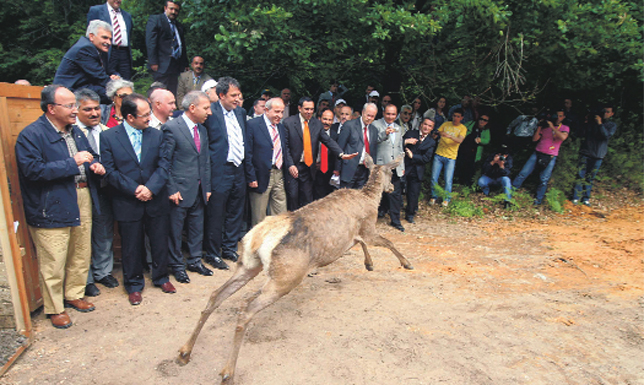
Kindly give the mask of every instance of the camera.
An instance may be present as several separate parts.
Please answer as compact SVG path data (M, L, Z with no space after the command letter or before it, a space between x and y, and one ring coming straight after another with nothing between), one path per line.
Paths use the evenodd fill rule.
M505 161L507 159L505 155L499 155L499 160L501 161Z

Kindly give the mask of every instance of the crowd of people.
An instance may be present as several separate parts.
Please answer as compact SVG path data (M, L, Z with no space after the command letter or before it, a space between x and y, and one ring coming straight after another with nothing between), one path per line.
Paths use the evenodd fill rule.
M224 270L239 258L236 247L243 234L266 217L298 209L341 188L362 189L370 176L364 160L369 156L379 165L405 158L392 174L393 191L382 196L378 217L389 216L389 225L405 232L400 216L414 224L423 182L431 174L431 204L449 205L454 175L462 185L472 185L477 169L483 170L476 182L486 196L495 185L503 186L506 207L511 204L512 194L535 169L541 175L534 204L541 204L561 145L573 128L583 140L579 160L579 182L574 189L574 201L589 205L593 180L607 151L608 140L616 131L612 106L603 106L583 121L564 107L549 115L536 113L520 116L509 125L503 146L492 152L485 148L491 141L489 122L493 114L476 98L465 97L450 109L442 95L432 107L422 112L420 97L398 108L390 94L381 95L371 84L353 104L347 102L347 89L335 81L316 100L307 95L292 103L290 89L284 88L276 98L266 89L247 112L244 108L240 82L229 76L215 80L204 72L204 59L196 55L188 65L183 28L176 20L181 5L167 0L164 13L150 17L146 30L148 61L155 80L145 94L136 93L131 77L131 16L120 8L121 0L111 0L89 9L87 33L64 55L53 83L42 90L41 105L44 115L21 131L15 146L25 213L37 252L45 312L56 328L67 328L73 323L64 308L85 312L96 309L87 298L101 294L97 283L111 289L121 284L113 275L113 238L115 221L121 238L123 283L131 305L141 304L145 270L149 272L152 283L166 293L177 292L169 276L186 285L190 282L189 272L211 277L214 268ZM537 146L517 176L512 180L513 152L528 147L531 141ZM443 174L445 194L439 194L439 177Z

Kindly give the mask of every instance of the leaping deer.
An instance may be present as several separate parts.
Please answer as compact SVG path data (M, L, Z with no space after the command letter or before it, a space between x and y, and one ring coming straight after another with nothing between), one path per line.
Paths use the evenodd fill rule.
M376 233L377 209L383 192L393 192L391 181L392 171L402 162L402 155L387 165L376 166L367 154L365 164L370 171L369 180L361 190L341 189L296 211L268 217L252 229L242 240L242 252L235 272L231 278L211 294L209 301L187 343L179 350L178 363L184 365L188 363L197 337L211 313L225 300L244 286L266 267L268 279L264 286L248 299L239 316L235 331L233 348L225 367L221 372L222 384L232 385L238 356L247 325L255 314L272 304L300 284L310 270L330 264L340 258L343 253L359 243L362 247L365 258L364 263L367 270L373 271L373 263L366 244L388 248L394 253L405 269L414 269L408 260L394 247L393 243Z

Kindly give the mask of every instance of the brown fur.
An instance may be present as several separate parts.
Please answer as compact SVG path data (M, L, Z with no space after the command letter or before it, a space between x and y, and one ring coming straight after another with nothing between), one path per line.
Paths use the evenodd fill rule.
M414 269L407 259L386 239L376 233L377 209L383 192L392 192L391 179L392 171L402 160L401 156L388 165L375 166L369 156L366 162L371 172L369 180L362 190L341 189L294 212L267 218L252 229L242 240L242 253L235 272L231 278L218 289L214 291L189 340L179 351L178 363L188 364L192 349L201 330L213 310L262 271L267 268L268 280L264 286L248 300L242 308L235 331L233 347L230 357L222 373L222 384L232 384L238 355L247 325L254 315L277 300L297 286L311 269L331 264L357 243L361 244L365 257L365 268L373 271L373 264L367 249L367 244L390 248L405 269Z

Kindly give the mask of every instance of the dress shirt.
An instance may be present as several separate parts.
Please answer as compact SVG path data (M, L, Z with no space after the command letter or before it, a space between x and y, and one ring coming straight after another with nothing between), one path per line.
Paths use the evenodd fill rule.
M65 130L60 130L47 116L47 119L52 126L58 132L65 142L70 156L72 158L77 154L78 150L74 139L71 133L71 126L65 127ZM79 175L75 175L75 183L87 182L87 178L85 172L84 163L77 167L80 171Z
M114 17L114 14L116 14L120 29L121 33L121 43L120 47L127 47L129 43L128 40L128 33L126 25L122 14L122 10L119 9L119 12L117 12L107 3L106 3L108 10L108 14L110 15L110 19L112 26L113 31L114 29L113 21Z
M360 157L359 163L360 165L364 165L366 150L365 152L365 147L363 144L363 146ZM363 138L364 138L364 129L365 125L362 119L362 117L359 118L360 122L360 127L361 131L360 132ZM374 144L373 143L369 142L370 150ZM369 140L369 130L367 130L367 137ZM375 143L376 146L378 144L376 143Z
M138 137L139 147L140 145L139 151L142 146L142 130L139 130L131 126L125 121L124 120L123 124L131 144L132 144L135 154L136 154L139 161L140 162L141 158L140 160L141 153L137 154L136 147L136 140Z
M88 135L92 136L95 142L97 148L93 150L99 155L100 155L100 133L102 129L100 125L101 124L93 126L92 129L88 129L88 126L85 126L77 117L77 121L76 124L79 128L88 130Z
M174 23L164 14L166 17L166 18L170 25L171 30L174 32L176 41L178 42L179 50L178 55L180 58L182 51L182 41L181 41L178 29Z
M264 113L263 118L265 123L270 137L272 142L273 134L273 125L269 120L265 114ZM275 155L276 155L274 151L273 150L272 161L272 166L275 166L276 159ZM281 140L280 133L279 135L279 130L277 130L277 126L274 127L277 131L278 140ZM283 153L283 148L282 151ZM283 165L283 160L282 163Z
M234 163L234 157L232 151L234 143L239 142L240 148L237 150L241 151L240 157L240 161L244 159L244 141L241 129L234 110L227 111L224 107L219 100L221 109L223 113L226 126L227 135L229 147L228 152L227 158L227 162Z
M304 134L304 123L306 122L308 123L303 117L301 113L297 115L299 115L300 122L301 124L302 134ZM304 161L304 150L299 161L303 163ZM309 135L310 133L310 126L309 128Z
M195 125L197 125L196 123L192 122L190 118L187 117L185 113L184 112L181 116L187 125L190 133L194 141L194 139L195 135L194 130Z

